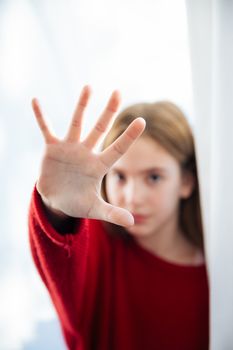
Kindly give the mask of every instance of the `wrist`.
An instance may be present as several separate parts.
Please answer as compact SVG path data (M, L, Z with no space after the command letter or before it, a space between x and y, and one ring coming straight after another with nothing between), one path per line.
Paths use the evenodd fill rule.
M38 193L40 196L42 203L47 214L55 219L56 218L62 220L63 220L69 217L69 216L65 214L65 213L60 210L53 207L51 203L41 192L38 187L38 184L36 184L36 188Z
M49 214L51 216L55 217L53 218L57 217L57 219L63 220L68 218L70 217L63 212L59 210L54 208L46 198L42 195L40 195L45 209L48 215Z

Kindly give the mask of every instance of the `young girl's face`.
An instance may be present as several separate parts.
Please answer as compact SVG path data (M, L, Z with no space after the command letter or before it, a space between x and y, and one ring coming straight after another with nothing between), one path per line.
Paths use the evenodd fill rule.
M106 176L106 192L109 203L127 209L133 214L135 221L135 225L126 230L134 236L145 236L156 234L161 231L178 226L179 206L180 198L187 198L192 192L193 183L190 178L184 178L181 171L180 166L176 159L151 138L142 136L130 148L125 155L120 158L114 165Z

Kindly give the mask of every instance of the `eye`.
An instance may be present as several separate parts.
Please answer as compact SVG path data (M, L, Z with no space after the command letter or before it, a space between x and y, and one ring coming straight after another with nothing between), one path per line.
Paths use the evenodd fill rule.
M115 175L118 182L123 182L125 179L125 177L122 173L116 172Z
M157 174L150 174L149 177L149 181L155 183L153 182L158 182L161 178L161 176Z

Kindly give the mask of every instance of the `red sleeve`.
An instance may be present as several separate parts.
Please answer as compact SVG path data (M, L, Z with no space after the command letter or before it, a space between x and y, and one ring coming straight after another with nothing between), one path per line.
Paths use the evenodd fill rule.
M47 219L44 210L40 196L35 187L31 200L29 212L29 232L31 249L33 258L40 275L49 291L51 297L59 316L62 325L63 331L70 348L75 348L75 344L70 343L71 339L79 339L78 331L81 320L81 308L85 282L87 259L89 240L89 233L87 227L88 221L82 218L75 233L62 235L55 231Z

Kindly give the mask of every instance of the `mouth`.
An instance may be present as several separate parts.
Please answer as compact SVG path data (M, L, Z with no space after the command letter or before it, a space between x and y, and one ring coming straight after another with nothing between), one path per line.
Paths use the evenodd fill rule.
M148 217L149 216L137 214L133 214L134 220L136 225L137 224L144 223Z

